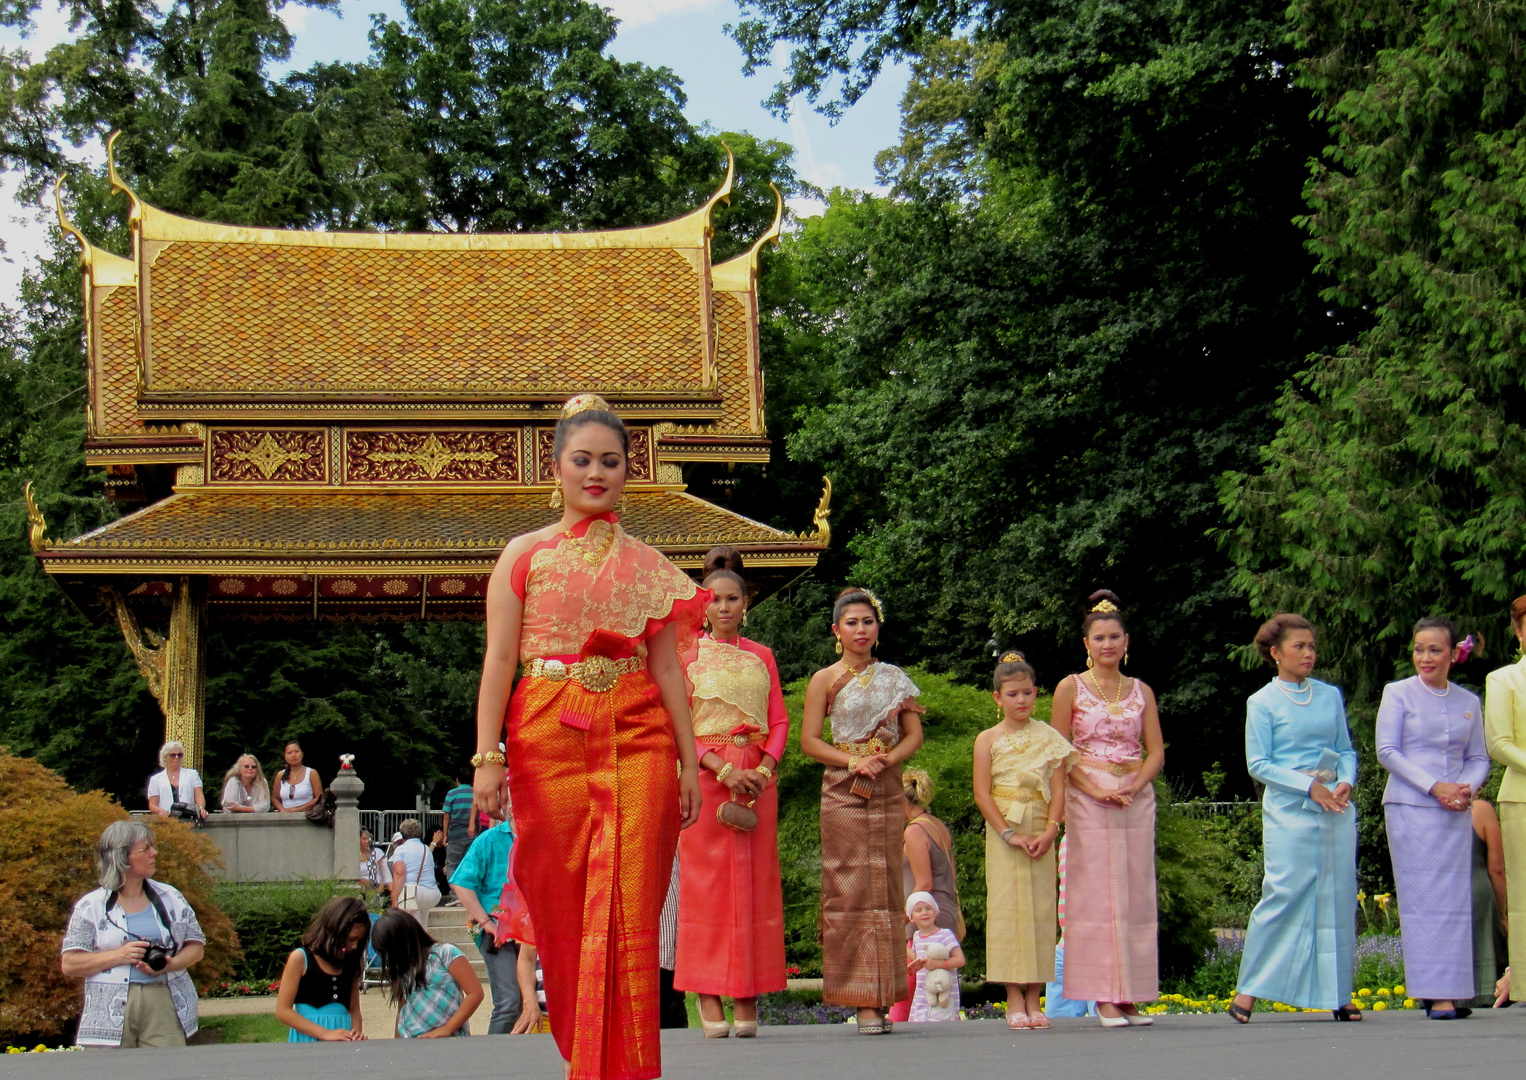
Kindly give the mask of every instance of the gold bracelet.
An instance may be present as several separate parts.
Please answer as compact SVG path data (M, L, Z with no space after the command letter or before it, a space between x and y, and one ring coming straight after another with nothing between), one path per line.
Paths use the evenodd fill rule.
M1063 821L1057 821L1053 819L1047 819L1046 822L1047 825L1052 825L1058 828L1063 827L1064 823Z
M475 753L469 760L470 767L477 768L485 764L507 765L505 755L501 751L493 750L486 753Z
M849 754L848 758L847 769L850 773L854 773L858 764L860 759L857 755Z
M720 770L715 773L715 777L718 782L723 782L728 775L734 770L734 765L728 761Z
M764 776L766 780L772 780L774 776L773 771L766 767L760 764L755 770L756 771Z

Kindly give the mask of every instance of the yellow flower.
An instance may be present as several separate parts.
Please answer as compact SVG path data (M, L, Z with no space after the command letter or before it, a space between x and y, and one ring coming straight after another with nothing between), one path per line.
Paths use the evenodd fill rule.
M1375 996L1382 998L1388 998L1392 996L1391 991L1386 988L1380 988L1375 992Z
M1380 908L1385 910L1392 898L1392 894L1384 894L1378 894L1374 896L1374 900Z
M1358 991L1358 996L1363 998L1372 997L1372 991L1368 988L1363 988Z
M1403 1005L1405 1009L1413 1009L1416 1007L1416 1003L1415 999L1409 998L1405 998Z
M1396 985L1393 989L1394 995L1402 996L1406 993L1406 989L1404 985Z
M1383 1001L1377 1001L1372 1007L1374 1011L1385 1011L1388 1007L1387 1003Z
M1360 903L1365 902L1367 898L1366 892L1358 891L1357 898Z

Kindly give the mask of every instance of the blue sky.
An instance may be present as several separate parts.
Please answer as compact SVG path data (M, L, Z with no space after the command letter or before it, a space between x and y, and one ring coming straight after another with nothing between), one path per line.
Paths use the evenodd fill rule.
M796 147L797 173L823 189L834 187L874 188L874 155L897 141L900 99L906 84L905 70L891 71L834 126L802 104L786 122L775 118L759 105L777 77L776 69L766 69L750 79L741 75L741 52L722 27L740 16L732 0L616 0L608 5L622 21L619 36L609 51L619 59L672 68L682 81L688 97L687 115L694 122L708 122L717 129L746 130L757 136L787 141ZM300 69L319 61L362 60L368 53L367 34L372 12L399 18L402 6L395 0L345 0L339 14L288 6L282 13L297 38L291 66ZM4 206L5 261L0 263L0 303L13 303L22 268L42 247L47 221L36 209L15 204L9 182L0 176L0 199ZM0 47L23 47L37 54L67 37L67 28L56 10L39 11L36 33L24 41L11 32L0 31ZM815 208L807 204L794 204L795 212L809 215Z

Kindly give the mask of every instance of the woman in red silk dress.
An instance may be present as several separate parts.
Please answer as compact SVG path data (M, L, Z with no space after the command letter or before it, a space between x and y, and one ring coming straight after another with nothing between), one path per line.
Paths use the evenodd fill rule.
M566 404L555 434L552 463L559 484L551 504L566 503L560 522L511 540L495 567L488 587L486 652L478 704L475 800L479 808L500 817L505 770L496 750L503 737L517 828L514 874L535 928L554 1038L575 1080L645 1080L659 1075L657 930L680 829L696 821L701 803L682 654L692 654L709 594L654 550L623 532L613 511L627 479L628 437L624 425L597 396L581 395ZM509 700L516 666L522 675Z
M786 988L782 893L777 842L778 795L773 772L784 751L790 725L772 651L739 635L746 611L746 589L740 574L740 557L721 547L707 556L704 584L715 596L708 608L709 635L699 642L697 658L688 668L705 814L680 840L680 894L674 988L697 993L706 1037L724 1037L732 1032L723 1012L722 994L734 998L735 1035L753 1038L757 1032L757 995ZM713 811L730 798L752 806L759 820L751 831L739 832L722 825Z

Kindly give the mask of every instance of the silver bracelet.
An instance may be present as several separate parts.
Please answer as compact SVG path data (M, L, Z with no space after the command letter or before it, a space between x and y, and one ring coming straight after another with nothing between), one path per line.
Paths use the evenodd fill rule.
M1015 828L1009 828L1000 835L1003 842L1007 841L1009 837L1015 834Z

